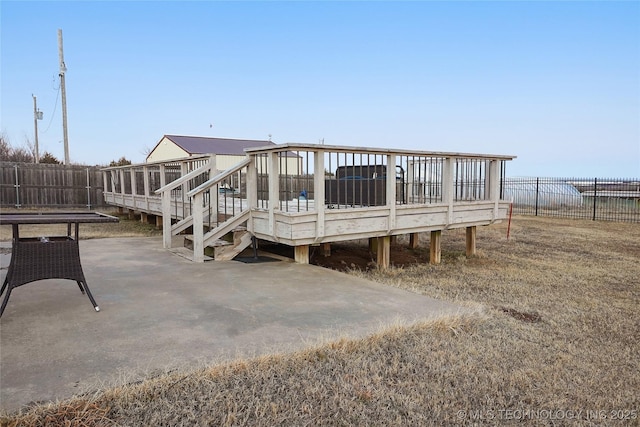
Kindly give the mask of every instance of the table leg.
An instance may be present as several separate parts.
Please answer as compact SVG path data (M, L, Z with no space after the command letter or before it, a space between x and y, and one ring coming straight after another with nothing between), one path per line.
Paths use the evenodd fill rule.
M94 307L95 311L98 312L100 311L99 307L93 297L86 282L86 281L82 284L84 284L84 289L86 290L86 294L89 298L91 302ZM80 286L80 282L78 282L79 284Z
M3 294L6 287L8 283L8 276L7 276L4 281L1 289L0 290L0 297Z
M12 290L12 289L11 285L7 288L7 292L2 302L2 304L0 308L0 317L2 317L2 315L7 304ZM4 291L7 284L6 278L5 281L2 287L2 291L0 294L1 296Z

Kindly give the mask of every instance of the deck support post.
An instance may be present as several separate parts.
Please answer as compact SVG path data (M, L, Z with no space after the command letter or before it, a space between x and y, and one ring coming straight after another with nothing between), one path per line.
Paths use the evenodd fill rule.
M322 243L321 245L322 251L322 255L325 257L327 257L331 255L331 244L329 243Z
M141 212L141 216L140 221L141 223L145 223L145 224L149 223L149 220L147 212Z
M135 211L132 209L128 209L127 212L129 221L130 220L134 220L135 218Z
M476 256L476 232L477 226L466 227L466 257Z
M373 238L369 238L369 251L374 254L376 254L378 250L378 238L374 237Z
M409 245L411 249L414 249L418 247L419 245L419 234L417 233L410 233L410 241Z
M441 260L441 230L434 230L436 231L431 231L430 236L430 264L440 264Z
M377 254L377 264L379 269L385 269L389 268L390 264L390 248L391 236L384 236L376 238L378 247Z
M295 262L301 264L309 264L309 245L298 245L300 246L295 246L295 252L294 254L295 258Z

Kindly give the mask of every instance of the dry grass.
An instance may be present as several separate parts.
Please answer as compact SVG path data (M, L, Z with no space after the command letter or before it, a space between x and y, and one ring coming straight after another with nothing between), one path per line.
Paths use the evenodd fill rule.
M133 385L125 385L55 405L40 407L2 419L2 425L291 425L437 425L516 424L522 421L536 425L640 425L640 350L639 285L640 229L637 225L528 218L517 218L512 229L512 240L505 240L506 225L478 229L479 257L464 258L464 232L446 232L443 237L443 265L424 265L386 271L352 272L359 275L443 299L487 306L483 313L413 325L395 325L363 340L339 340L298 352L236 361L194 372L174 373Z

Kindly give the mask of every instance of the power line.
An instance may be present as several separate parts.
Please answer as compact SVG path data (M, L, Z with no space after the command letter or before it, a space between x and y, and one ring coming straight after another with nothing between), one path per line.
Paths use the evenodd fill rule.
M58 86L55 104L54 105L53 113L51 115L50 121L45 131L41 132L43 133L46 133L49 129L53 120L57 108L59 93L60 95L60 86Z

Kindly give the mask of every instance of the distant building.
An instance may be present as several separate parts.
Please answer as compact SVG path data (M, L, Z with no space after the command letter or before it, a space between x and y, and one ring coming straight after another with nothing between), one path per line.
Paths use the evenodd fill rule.
M161 139L151 151L147 157L145 162L164 161L174 159L179 159L196 155L211 154L216 154L216 165L218 170L224 170L236 164L240 161L245 158L244 148L249 148L271 146L276 145L272 142L267 140L250 140L189 136L171 135L164 135Z
M189 136L171 135L164 135L147 156L146 162L163 161L201 155L216 155L216 169L221 172L235 165L246 157L244 148L264 147L278 145L268 140L253 140ZM287 162L280 165L283 174L286 167L288 174L296 174L303 173L301 157L291 152L287 152ZM268 169L265 158L265 164L258 169L266 173Z

